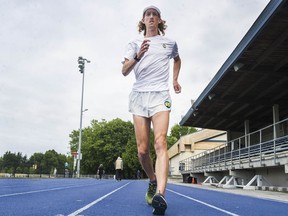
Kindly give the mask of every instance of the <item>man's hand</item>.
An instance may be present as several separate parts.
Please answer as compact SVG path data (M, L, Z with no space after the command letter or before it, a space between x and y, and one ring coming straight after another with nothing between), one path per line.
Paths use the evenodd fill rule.
M139 52L137 54L137 58L140 59L141 59L148 50L150 45L149 44L148 42L150 42L150 40L143 40L142 44L141 44Z
M175 93L177 94L181 93L181 87L179 83L177 82L179 81L173 81L173 85Z

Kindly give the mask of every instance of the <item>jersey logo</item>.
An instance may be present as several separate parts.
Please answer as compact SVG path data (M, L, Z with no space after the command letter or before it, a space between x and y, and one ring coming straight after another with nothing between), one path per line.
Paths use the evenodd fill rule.
M162 44L163 48L166 48L166 44L162 43L164 44Z
M169 101L165 101L164 104L167 108L171 108L171 103Z

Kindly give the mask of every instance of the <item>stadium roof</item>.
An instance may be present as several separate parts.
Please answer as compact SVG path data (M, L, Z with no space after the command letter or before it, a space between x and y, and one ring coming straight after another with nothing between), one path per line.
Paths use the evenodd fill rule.
M244 121L249 120L250 131L252 131L273 123L273 113L272 108L274 104L278 104L280 119L288 118L288 2L285 0L271 0L244 37L231 54L214 77L181 120L180 125L185 126L223 130L240 131L244 131Z

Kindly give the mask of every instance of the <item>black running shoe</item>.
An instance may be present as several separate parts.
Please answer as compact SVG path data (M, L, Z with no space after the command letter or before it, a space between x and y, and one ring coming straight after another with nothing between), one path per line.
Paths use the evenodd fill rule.
M167 203L163 195L159 193L158 193L154 195L152 202L153 212L154 215L164 215L165 213L166 208L167 210Z

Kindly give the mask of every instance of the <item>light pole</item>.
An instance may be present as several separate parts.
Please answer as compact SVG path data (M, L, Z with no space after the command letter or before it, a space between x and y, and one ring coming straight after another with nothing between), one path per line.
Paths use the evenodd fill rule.
M90 61L80 56L78 59L78 65L80 73L82 73L82 87L81 102L80 119L79 139L78 151L77 160L77 177L80 178L80 162L82 158L81 152L82 134L82 119L83 113L84 112L88 110L86 108L83 112L83 105L84 85L84 78L85 60L88 63L90 63Z

